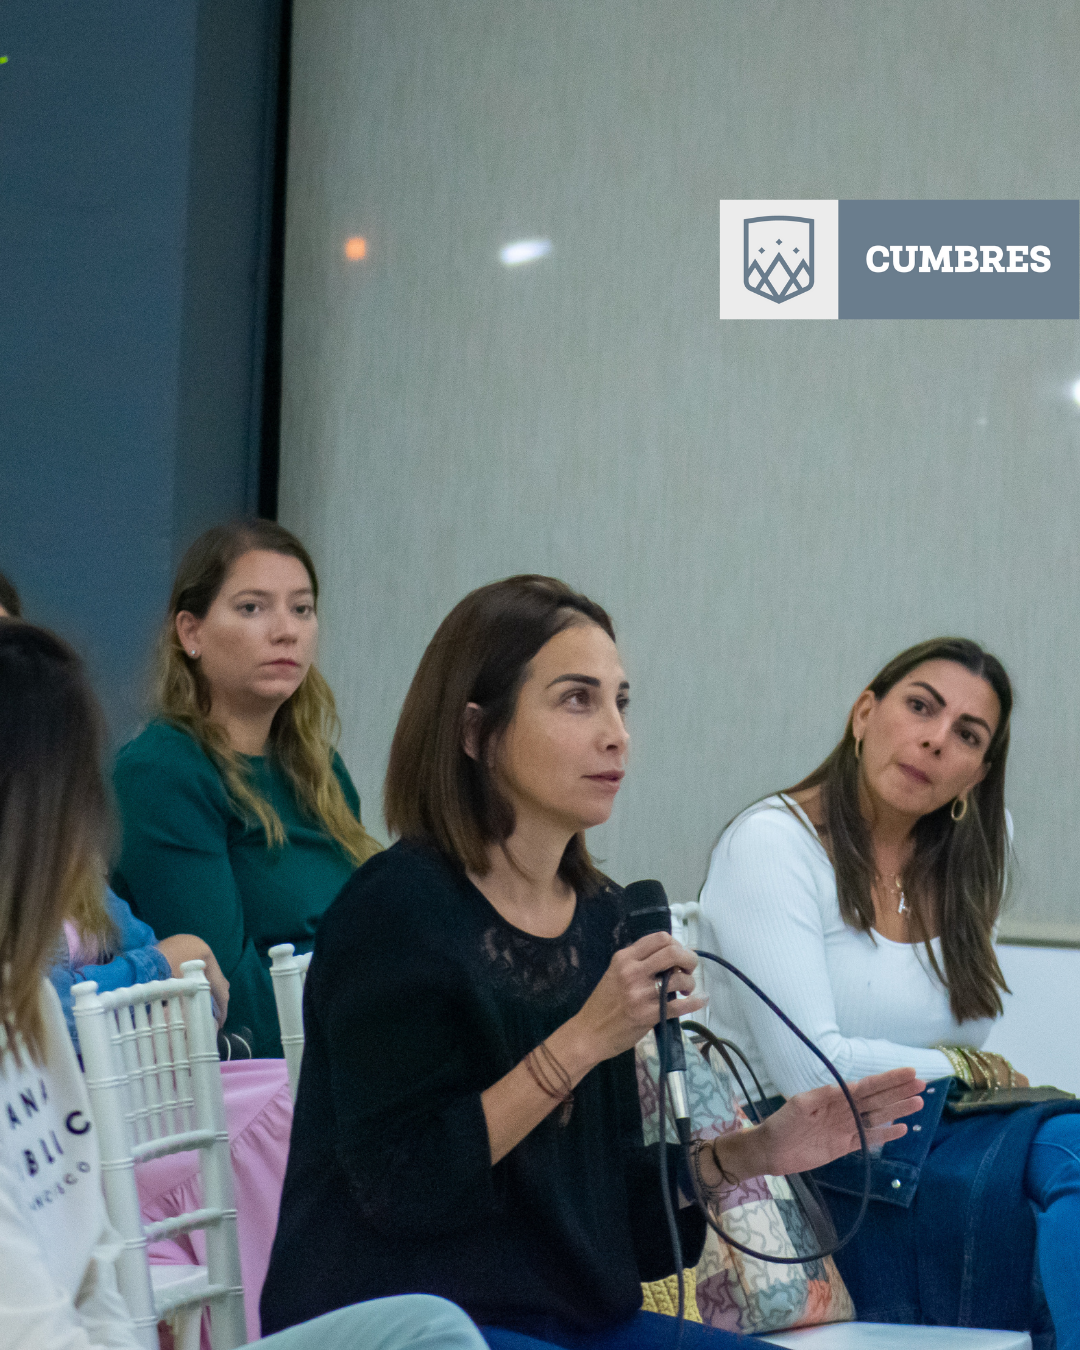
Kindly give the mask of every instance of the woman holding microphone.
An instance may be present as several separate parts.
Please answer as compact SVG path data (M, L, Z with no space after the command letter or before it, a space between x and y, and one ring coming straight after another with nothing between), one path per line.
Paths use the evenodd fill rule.
M632 1047L658 1021L658 978L670 969L672 990L689 995L696 958L663 932L625 946L622 892L595 868L584 843L585 830L608 819L626 769L628 688L608 616L599 605L549 577L520 576L479 589L455 606L426 650L405 701L392 746L385 790L386 820L400 842L359 869L321 923L305 993L306 1044L278 1230L261 1308L264 1329L276 1329L356 1299L409 1290L439 1293L464 1305L496 1348L542 1343L585 1348L669 1345L670 1321L640 1310L642 1284L674 1270L655 1151L643 1147ZM825 1087L793 1100L760 1128L725 1136L699 1149L692 1161L708 1189L760 1174L803 1170L857 1147L854 1123L839 1089ZM856 1085L853 1092L876 1144L900 1136L905 1127L890 1122L920 1106L914 1072L902 1069ZM685 1207L678 1214L685 1262L694 1263L705 1233L702 1215ZM728 1334L687 1323L684 1344L724 1344ZM668 1014L700 1010L703 1000L684 996Z

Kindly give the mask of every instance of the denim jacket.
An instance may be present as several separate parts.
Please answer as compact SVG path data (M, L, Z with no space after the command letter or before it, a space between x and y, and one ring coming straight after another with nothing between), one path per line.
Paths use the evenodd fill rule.
M871 1195L873 1199L908 1208L914 1199L921 1172L940 1121L952 1079L944 1078L928 1084L923 1094L924 1105L920 1113L905 1118L908 1129L905 1135L884 1145L879 1153L871 1155ZM814 1178L821 1185L842 1193L862 1197L864 1170L861 1152L839 1158L814 1172Z
M1053 1115L1080 1111L1078 1100L1029 1106L1006 1113L954 1118L944 1111L950 1078L928 1084L923 1111L907 1119L908 1134L886 1145L871 1166L872 1197L863 1226L835 1258L861 1321L1030 1330L1035 1350L1048 1350L1054 1343L1035 1261L1035 1217L1023 1183L1028 1152L1041 1123ZM855 1220L862 1195L862 1160L856 1153L814 1172L839 1233L846 1232Z

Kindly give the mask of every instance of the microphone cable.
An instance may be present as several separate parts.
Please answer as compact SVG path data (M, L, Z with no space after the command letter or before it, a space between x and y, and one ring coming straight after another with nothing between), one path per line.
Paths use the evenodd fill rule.
M694 950L697 956L714 962L733 974L773 1012L822 1063L839 1086L847 1102L857 1129L863 1166L863 1184L858 1214L846 1234L817 1252L789 1257L756 1251L733 1238L712 1218L707 1201L703 1196L688 1142L679 1144L694 1193L694 1200L710 1227L725 1244L749 1256L774 1264L801 1265L831 1257L852 1240L861 1226L869 1204L872 1180L870 1152L864 1124L846 1082L829 1059L781 1009L747 976L729 961L705 950ZM667 1035L656 1038L659 1055L658 1095L659 1099L659 1154L661 1191L677 1279L677 1327L672 1350L680 1346L685 1318L685 1283L681 1243L672 1197L667 1165L667 1124L669 1109L674 1120L674 1109L669 1089L670 1047ZM670 971L660 977L657 988L661 1022L666 1016ZM754 1117L760 1124L760 1116L731 1061L725 1055ZM762 1097L761 1088L751 1066L739 1051Z
M855 1219L845 1235L814 1253L789 1257L773 1256L748 1248L726 1234L713 1220L702 1200L695 1170L687 1161L696 1198L710 1225L728 1244L747 1255L776 1264L804 1264L833 1256L853 1239L864 1219L869 1203L872 1182L870 1153L864 1123L845 1080L829 1059L783 1011L747 976L729 961L705 950L696 950L695 955L714 962L733 974L761 1000L815 1056L822 1063L839 1086L847 1102L857 1129L862 1162L863 1182L859 1209Z
M673 1343L673 1350L679 1350L685 1321L685 1282L681 1242L671 1192L667 1163L667 1119L669 1106L674 1110L670 1097L668 1078L670 1059L670 1044L668 1034L656 1037L659 1054L658 1100L659 1118L659 1156L661 1193L675 1267L677 1286L676 1332ZM664 971L657 984L661 1020L665 1019L670 971ZM679 1144L680 1148L685 1150L687 1166L691 1173L693 1189L698 1190L689 1159L689 1144ZM695 1202L701 1207L700 1197L695 1194Z

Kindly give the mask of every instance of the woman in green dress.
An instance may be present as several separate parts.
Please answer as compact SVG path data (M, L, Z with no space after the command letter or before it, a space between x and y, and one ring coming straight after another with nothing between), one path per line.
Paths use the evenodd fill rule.
M299 539L274 522L250 520L213 528L194 542L179 566L159 647L156 716L117 756L115 784L123 825L123 845L112 886L162 938L178 932L195 933L209 944L230 986L226 1030L244 1037L256 1057L282 1055L267 954L272 945L289 941L300 951L310 950L319 919L355 868L380 848L361 824L359 797L334 744L339 727L332 693L316 667L318 581L312 561Z

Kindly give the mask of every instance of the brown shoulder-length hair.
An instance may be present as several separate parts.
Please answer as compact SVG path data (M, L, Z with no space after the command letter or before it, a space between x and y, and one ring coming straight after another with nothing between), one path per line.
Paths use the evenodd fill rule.
M198 662L185 651L176 632L176 616L184 610L204 619L236 561L251 550L263 550L298 559L309 574L315 605L318 600L318 580L312 559L297 537L276 522L249 518L210 528L189 547L178 568L157 652L156 715L191 734L218 768L229 796L242 815L261 824L270 848L285 844L285 830L273 806L252 785L246 761L232 748L223 730L211 721L211 690ZM313 664L299 687L279 709L270 728L269 750L289 779L299 802L358 866L381 848L351 811L333 769L333 752L340 730L334 697L327 683Z
M46 630L21 622L0 624L0 1034L20 1062L23 1048L38 1065L44 1061L44 1034L40 1003L41 981L55 958L64 918L79 916L88 924L107 921L102 901L104 865L110 843L111 815L101 771L103 722L80 659L66 643Z
M948 989L951 1009L958 1021L999 1015L1003 1009L1001 991L1009 992L992 945L992 932L1005 898L1009 877L1004 787L1013 700L1011 682L1001 662L970 639L948 637L928 640L904 651L888 663L867 687L879 699L915 668L932 660L953 661L986 681L998 697L1001 718L984 756L989 771L968 795L967 809L959 821L952 818L952 802L919 819L914 830L914 853L902 880L910 903L913 936L923 941L932 968ZM847 924L867 934L873 930L874 908L871 890L876 875L869 828L860 808L859 765L850 714L842 739L825 761L786 794L819 788L824 843L834 867L841 915ZM943 971L926 935L934 926L940 934Z
M490 767L491 753L512 719L530 661L551 638L577 622L593 622L614 640L613 622L602 607L559 580L539 575L518 575L474 590L455 606L436 631L421 660L406 697L391 746L384 792L384 814L389 830L400 837L428 842L463 868L482 876L489 870L489 847L508 839L515 827L514 809L498 789ZM569 840L558 873L580 895L592 894L607 882L587 852L583 831ZM481 709L476 728L476 757L469 756L462 745L466 704L475 703Z

